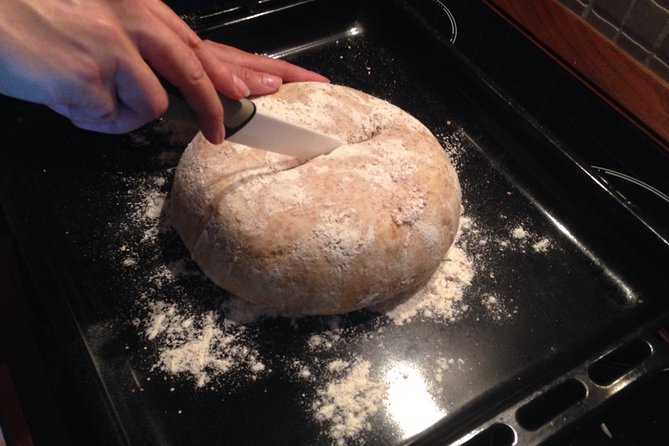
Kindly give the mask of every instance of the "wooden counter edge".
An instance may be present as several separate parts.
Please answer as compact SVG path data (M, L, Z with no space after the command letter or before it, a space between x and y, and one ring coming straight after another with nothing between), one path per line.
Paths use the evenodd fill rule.
M533 2L520 2L516 0L482 0L561 65L574 75L615 109L622 114L665 150L669 151L669 84L619 48L570 10L556 0L545 0Z

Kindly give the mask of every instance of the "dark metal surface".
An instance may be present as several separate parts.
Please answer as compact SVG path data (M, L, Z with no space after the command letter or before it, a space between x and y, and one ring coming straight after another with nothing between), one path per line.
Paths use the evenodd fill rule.
M495 423L510 425L527 444L551 437L596 408L609 397L667 365L666 342L653 338L653 352L612 387L597 387L588 379L588 364L630 338L648 339L666 321L668 278L664 267L669 256L664 238L667 223L651 218L651 212L604 184L591 165L633 166L638 172L645 159L653 159L652 171L669 167L666 157L632 131L627 139L638 144L632 161L621 162L621 149L606 141L595 143L568 119L552 120L546 109L532 110L523 105L523 94L508 99L501 70L485 53L478 27L485 20L490 40L513 33L478 6L457 1L450 5L459 27L455 47L447 42L454 37L452 25L434 1L416 5L332 4L325 2L304 2L290 9L283 4L247 20L226 20L226 14L191 19L205 36L255 51L277 54L329 76L331 80L386 99L413 114L434 132L455 157L463 188L465 212L490 239L506 237L516 221L551 240L552 249L540 256L468 242L478 268L484 270L465 291L463 302L470 306L455 322L416 319L402 326L379 314L362 310L337 320L344 341L315 356L306 346L311 336L332 325L331 318L275 319L253 323L243 335L257 347L269 372L254 380L242 379L237 371L223 378L219 386L195 389L191 380L162 376L152 368L158 353L132 320L143 316L138 305L156 268L188 256L174 233L159 234L156 244L141 244L141 233L127 232L132 213L131 189L159 176L167 181L158 189L168 192L177 157L167 159L160 154L184 150L152 125L128 137L87 134L39 107L7 100L3 110L2 202L42 297L45 312L86 396L100 437L91 443L144 445L189 444L332 444L326 424L315 421L310 407L323 380L317 371L311 381L296 379L291 364L296 361L315 366L333 359L367 358L377 376L403 363L426 376L437 367L436 358L458 358L464 367L449 369L431 394L442 416L432 428L418 432L410 431L384 407L369 419L370 427L353 440L367 444L452 443ZM587 385L588 396L548 423L529 430L517 423L515 410L554 384L571 377ZM200 312L218 309L227 296L199 275L188 275L161 289L161 300L180 303ZM495 294L515 312L503 321L491 319L480 299ZM139 265L135 269L122 266L116 253L124 245L133 245ZM598 102L584 91L579 99L585 108ZM525 42L516 41L517 51L532 53Z

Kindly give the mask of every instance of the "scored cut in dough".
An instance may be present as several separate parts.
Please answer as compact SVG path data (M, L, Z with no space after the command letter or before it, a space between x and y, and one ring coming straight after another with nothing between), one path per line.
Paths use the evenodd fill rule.
M456 172L439 143L427 128L412 116L390 103L349 87L320 83L289 83L274 94L253 99L258 109L275 116L337 137L347 143L332 152L301 163L294 158L228 142L213 146L199 133L188 146L177 167L172 191L170 218L195 262L214 283L233 294L277 313L291 315L321 315L342 313L374 305L418 289L426 283L444 258L456 234L461 210L461 191Z

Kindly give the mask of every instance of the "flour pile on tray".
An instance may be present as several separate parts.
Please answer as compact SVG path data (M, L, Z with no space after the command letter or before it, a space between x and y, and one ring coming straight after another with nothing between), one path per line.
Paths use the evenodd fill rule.
M418 316L430 319L455 322L456 318L468 309L468 305L462 302L463 294L466 288L471 284L475 271L472 263L465 251L456 244L448 251L446 258L440 265L426 285L409 298L400 303L396 302L389 306L380 306L375 309L382 312L392 320L395 324L402 325L409 322Z
M317 390L317 398L312 406L316 419L326 425L330 435L337 445L344 445L348 443L362 432L370 429L370 418L381 409L386 390L386 385L370 378L371 363L366 360L359 360L352 364L346 361L336 360L328 364L329 373L340 374L340 378L333 379Z
M146 305L150 312L144 327L144 334L149 341L155 341L160 345L158 362L154 366L169 375L185 374L192 377L197 387L202 387L209 384L211 380L236 368L243 367L254 380L259 373L265 372L266 367L258 358L259 354L244 338L245 326L237 324L228 324L219 320L219 315L213 311L202 314L193 314L175 304L170 304L160 301L151 301Z

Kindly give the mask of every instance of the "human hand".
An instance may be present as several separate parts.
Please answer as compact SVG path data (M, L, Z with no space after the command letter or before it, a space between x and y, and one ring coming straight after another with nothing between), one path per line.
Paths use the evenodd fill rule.
M325 77L286 62L244 52L228 46L200 39L173 11L159 0L89 0L82 2L71 0L2 0L0 9L0 93L45 105L68 118L79 128L106 133L121 133L133 130L159 117L167 109L167 95L158 78L160 76L178 88L196 115L204 136L212 142L221 142L224 136L223 111L216 90L233 99L274 92L285 81L327 81Z

